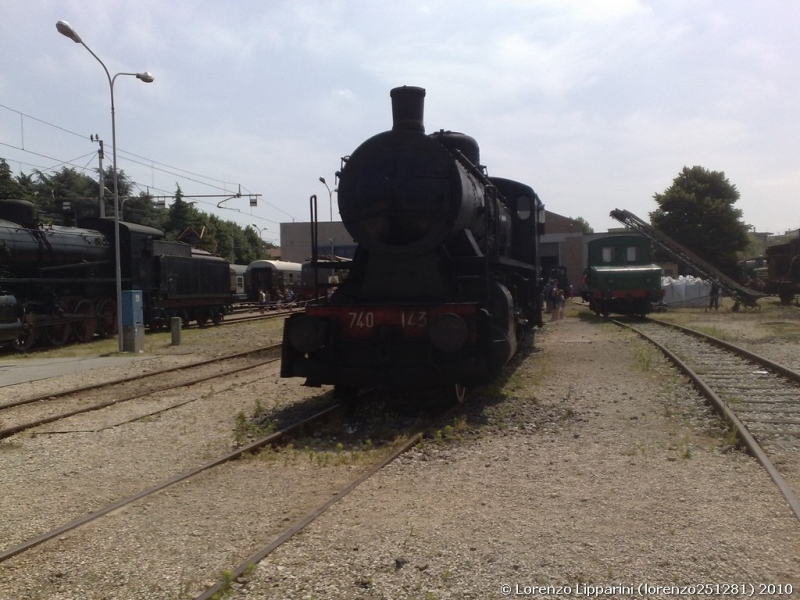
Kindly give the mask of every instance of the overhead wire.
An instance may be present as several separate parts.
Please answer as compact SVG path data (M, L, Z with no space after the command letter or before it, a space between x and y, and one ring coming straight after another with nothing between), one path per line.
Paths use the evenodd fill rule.
M66 164L69 164L73 166L77 166L72 161L83 159L87 156L92 156L96 154L93 152L79 156L73 159L65 161L39 153L16 146L4 142L0 142L1 145L35 155L49 160L58 161L55 165L48 167L41 167L41 170L49 171Z
M242 185L208 176L153 160L143 156L116 147L117 155L126 155L125 160L135 164L177 177L227 193L231 191L226 188L202 181L174 172L177 171L219 183L238 186L240 190ZM85 140L87 136L54 124L5 105L0 103L0 107L24 117L54 128ZM52 160L58 161L59 159L35 152L26 148L0 142L0 144L24 152ZM271 208L285 215L295 221L297 217L266 200L262 196L261 201ZM68 164L74 166L72 162L68 161L61 161L53 167L38 167L42 170L51 170L63 165ZM250 215L251 217L261 219L268 222L277 224L277 222L254 215ZM132 159L131 156L148 162L144 163ZM134 182L139 187L147 184L139 184L131 180L132 185ZM166 169L155 167L156 164L168 168ZM78 160L89 154L78 157L72 160ZM164 190L160 190L166 195L171 193ZM153 186L147 186L153 189L157 189ZM254 195L248 191L247 195ZM205 204L213 205L210 202ZM83 166L83 171L87 168Z

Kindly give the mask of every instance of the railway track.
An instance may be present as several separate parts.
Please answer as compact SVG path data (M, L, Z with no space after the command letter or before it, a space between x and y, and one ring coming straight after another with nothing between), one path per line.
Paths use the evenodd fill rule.
M6 438L22 431L55 422L80 414L99 410L181 387L196 385L202 382L231 375L277 361L280 355L280 344L259 349L243 352L125 378L15 401L0 405L0 415L3 425L0 429L0 439ZM169 404L156 410L162 412L176 406ZM146 413L132 418L142 418Z
M247 307L240 309L235 309L227 318L222 320L217 326L226 326L248 321L265 320L287 316L291 314L305 310L305 306L292 304L281 308L273 308L263 313L258 312L258 307ZM190 328L198 328L198 324L191 324Z
M278 478L289 478L281 485L282 497L270 499L270 504L288 503L295 510L291 512L284 508L283 514L293 514L293 517L263 519L266 523L253 539L235 541L236 549L223 542L189 538L192 542L186 552L202 552L205 572L201 575L202 585L181 584L181 598L190 592L200 598L209 598L228 589L232 581L297 533L354 489L422 439L424 429L462 407L457 406L400 436L401 442L387 442L367 464L339 467L339 477L304 477L295 469L274 461L236 460L245 457L251 457L264 448L296 439L304 431L309 431L338 411L340 405L330 405L313 416L284 429L129 496L116 501L0 552L0 562L25 560L40 561L38 546L52 540L59 545L50 544L40 552L52 559L69 547L71 552L83 556L81 548L88 545L86 564L91 565L99 544L111 543L116 560L131 561L125 556L128 542L127 533L140 531L139 519L151 525L150 513L155 505L178 505L185 514L187 506L196 506L198 495L215 512L225 512L223 505L214 502L232 496L224 490L241 479L241 470L249 470L254 476L247 480L260 483L262 490L278 486ZM153 553L178 554L177 548L185 549L185 540L170 539L152 549ZM227 547L224 560L217 553L209 557L202 547ZM247 499L251 511L264 504L263 499L250 493ZM187 527L196 528L203 517L183 514ZM170 579L170 573L146 573L157 580ZM215 575L224 571L225 575L221 581L214 583ZM233 468L223 466L233 462L240 466ZM243 557L248 557L237 566L231 567ZM246 513L234 515L240 519L247 517ZM61 537L70 532L69 542ZM215 536L220 527L211 527ZM176 558L178 569L183 558ZM158 514L170 509L158 508ZM237 504L237 512L242 510L241 504Z
M788 368L732 344L693 330L653 319L634 324L620 321L613 322L631 329L657 346L691 379L714 406L739 440L764 467L786 498L796 515L800 520L800 501L797 496L800 486L800 374Z
M308 418L287 427L244 446L234 451L215 458L197 467L184 472L129 496L109 504L87 515L71 521L6 550L0 551L0 562L7 560L40 544L81 526L92 522L112 512L136 501L147 497L208 470L239 458L245 454L254 452L270 444L274 444L325 418L333 411L338 409L340 405L333 405Z

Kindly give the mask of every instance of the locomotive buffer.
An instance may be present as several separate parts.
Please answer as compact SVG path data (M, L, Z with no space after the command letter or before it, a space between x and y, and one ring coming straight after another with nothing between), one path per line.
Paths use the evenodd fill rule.
M736 301L732 310L737 311L741 303L749 307L755 307L758 300L766 294L742 286L707 262L659 230L648 224L632 213L626 210L615 209L610 213L611 217L622 223L627 227L636 231L649 239L683 265L692 269L700 275L716 284Z

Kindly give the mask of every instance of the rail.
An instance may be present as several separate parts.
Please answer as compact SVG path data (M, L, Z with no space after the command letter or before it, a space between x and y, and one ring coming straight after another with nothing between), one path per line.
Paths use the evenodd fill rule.
M714 388L720 388L720 383L713 378L702 376L689 365L687 353L684 349L680 357L663 343L641 329L623 321L613 320L614 324L631 330L654 345L693 382L700 393L706 398L721 417L735 432L738 439L752 456L761 464L786 500L795 516L800 520L800 500L769 457L764 448L749 430L746 423L759 423L758 419L739 417L729 403L722 399ZM764 367L789 380L788 386L800 382L800 374L774 362L732 344L694 330L655 319L647 319L645 324L650 323L677 331L687 336L692 336L715 346L727 352ZM777 424L785 421L772 421ZM771 421L760 421L767 424Z

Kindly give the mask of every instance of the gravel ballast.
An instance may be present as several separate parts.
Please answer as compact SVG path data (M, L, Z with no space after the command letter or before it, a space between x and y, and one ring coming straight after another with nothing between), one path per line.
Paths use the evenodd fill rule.
M573 317L551 324L537 338L537 352L525 352L496 384L475 393L464 416L455 419L439 438L427 441L373 477L233 585L233 598L383 598L387 599L496 598L511 596L559 597L558 586L569 586L574 596L588 585L614 586L720 584L790 584L800 590L800 525L766 473L751 457L730 448L716 419L704 406L703 400L645 343L613 326ZM187 598L267 540L272 522L298 518L307 505L286 506L279 500L293 488L304 490L309 476L339 481L343 470L306 465L286 488L270 489L269 481L253 484L269 465L254 460L244 465L197 480L182 509L177 493L134 506L0 565L0 598ZM24 452L13 439L0 445L4 492L27 485L23 460L8 461L11 452ZM266 380L259 384L261 392L289 403L310 391L293 383ZM201 419L202 428L230 428L231 410L220 410L217 421ZM84 436L82 457L104 442L104 436ZM203 536L218 529L217 516L225 515L231 535ZM207 550L198 554L178 552L175 540ZM142 573L164 578L160 586L141 584ZM164 444L163 456L146 457L168 465L170 444ZM248 338L240 332L228 341L228 351ZM262 494L258 503L242 504L247 494ZM13 506L6 504L18 516L37 508ZM58 455L60 439L51 439L52 455ZM38 475L35 485L46 489L49 480ZM681 597L681 593L657 593L648 597ZM622 587L613 597L635 596ZM53 472L53 486L65 474ZM108 557L117 549L124 560ZM136 525L143 517L154 526ZM218 330L213 344L224 339Z
M489 434L451 443L432 444L385 469L261 564L235 598L501 598L506 594L559 597L557 585L579 590L581 585L616 586L759 583L800 585L800 525L767 475L752 458L726 447L701 399L643 342L608 325L589 324L572 319L552 324L539 342L543 352L526 358L502 388L509 397L487 413L501 412L504 425ZM525 594L533 586L556 586L547 593ZM675 597L681 594L654 593L648 597Z

